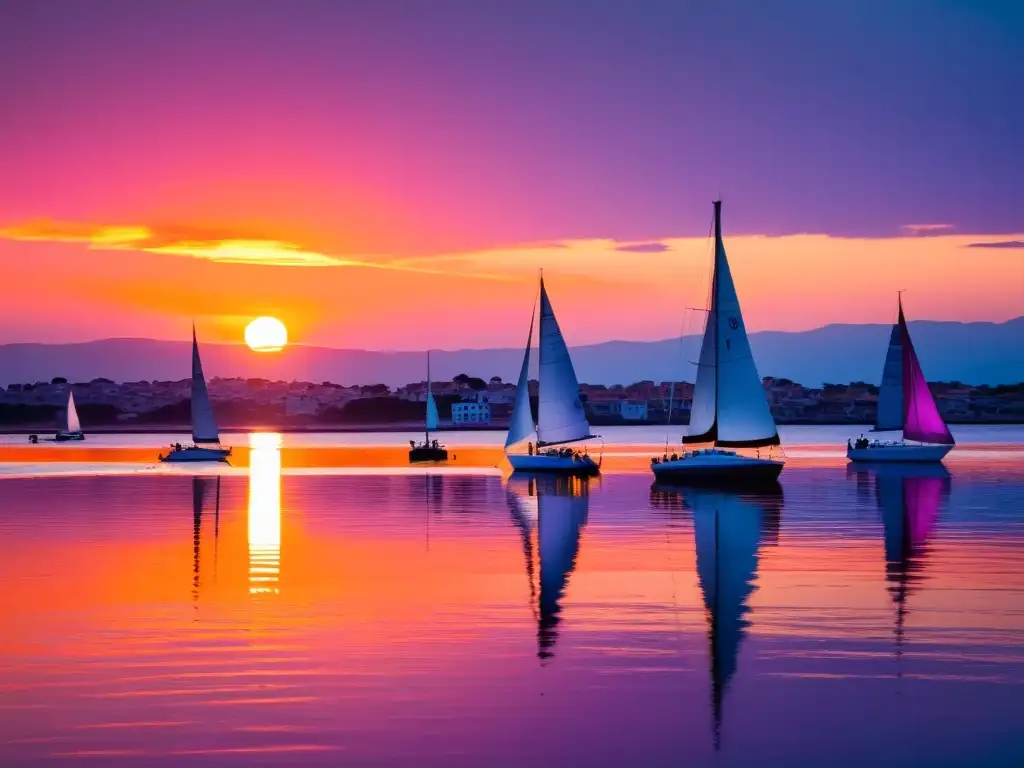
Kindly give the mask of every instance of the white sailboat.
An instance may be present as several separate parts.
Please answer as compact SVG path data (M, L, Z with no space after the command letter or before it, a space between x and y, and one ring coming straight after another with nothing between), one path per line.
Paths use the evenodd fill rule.
M161 462L224 461L231 455L231 448L220 446L219 432L213 412L202 367L194 326L193 325L192 343L191 417L193 445L187 446L179 444L174 444L168 454L159 456Z
M55 435L55 440L59 442L70 441L80 441L85 439L84 435L81 429L80 421L74 401L73 395L73 391L69 390L66 412L66 419L65 428Z
M533 328L532 318L517 387L516 399L505 445L506 456L515 471L552 472L585 475L598 474L600 465L584 451L574 450L566 445L593 438L580 397L579 386L570 356L541 277L540 282L539 383L539 414L535 425L531 409L529 391L529 367ZM527 453L521 451L523 442L527 442ZM534 451L533 437L537 440Z
M414 441L410 441L409 462L444 461L448 458L447 448L436 440L431 441L430 432L438 429L439 416L437 407L431 391L430 354L428 349L427 356L427 386L425 416L425 441L419 445Z
M783 458L772 449L780 444L777 429L769 408L750 348L735 287L724 248L721 229L721 201L714 201L715 254L711 296L698 365L688 433L682 440L683 444L710 443L715 447L652 458L651 466L656 478L690 483L745 482L776 480L783 467ZM728 448L757 449L756 455L740 454Z
M854 461L891 462L937 462L942 460L954 446L955 442L939 411L920 366L905 319L900 298L898 302L898 318L892 329L880 387L875 431L902 431L902 440L872 440L862 437L855 441L847 443L847 458Z

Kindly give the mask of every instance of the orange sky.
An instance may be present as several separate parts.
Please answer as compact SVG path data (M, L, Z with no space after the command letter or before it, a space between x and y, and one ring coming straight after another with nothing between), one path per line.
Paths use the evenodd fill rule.
M564 331L572 344L605 340L666 338L699 328L700 317L686 309L705 305L710 249L707 238L669 238L637 244L604 239L572 240L422 256L354 255L330 247L330 240L265 223L259 236L226 228L188 231L125 220L103 225L38 221L0 223L0 257L5 277L19 286L0 307L0 342L27 341L61 342L110 337L183 338L193 317L207 340L240 341L243 324L262 313L278 316L288 325L292 342L347 348L395 349L479 347L522 344L536 290L536 273L543 268ZM891 322L895 292L902 289L910 319L1003 321L1024 313L1024 248L967 246L978 243L1024 240L1024 235L943 234L940 228L925 236L919 232L888 238L846 238L815 234L780 236L725 236L749 329L802 330L836 322Z

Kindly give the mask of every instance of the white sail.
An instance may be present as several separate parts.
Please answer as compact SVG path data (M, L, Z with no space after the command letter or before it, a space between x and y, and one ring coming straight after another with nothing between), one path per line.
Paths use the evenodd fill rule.
M434 399L432 393L428 391L426 403L426 429L429 431L438 429L439 416L437 407Z
M721 203L716 201L715 208L716 249L713 298L711 312L716 325L717 431L716 443L720 445L745 446L771 445L779 443L777 431L750 348L736 292L721 235Z
M554 444L584 439L590 436L590 429L580 397L579 386L567 347L557 322L542 279L541 280L541 295L539 353L539 401L538 424L539 443Z
M715 377L716 357L715 328L716 316L713 310L707 313L705 331L699 357L690 415L688 433L684 440L686 442L706 442L713 441L715 437L716 415L716 388Z
M66 431L70 433L81 432L81 426L80 421L74 401L73 392L69 390L68 402L66 412L67 420Z
M435 400L434 400L431 389L430 362L430 354L428 350L427 355L427 372L428 376L427 383L426 410L425 426L427 432L438 429L439 416Z
M876 424L876 431L903 430L903 382L901 333L898 323L893 325L884 365L881 385L879 391Z
M195 443L219 443L219 438L218 428L214 416L204 376L194 326L193 328L191 402L192 436Z
M531 313L530 327L522 364L517 384L516 398L505 445L506 449L526 439L535 435L536 429L532 413L529 394L529 360L532 346L533 314Z

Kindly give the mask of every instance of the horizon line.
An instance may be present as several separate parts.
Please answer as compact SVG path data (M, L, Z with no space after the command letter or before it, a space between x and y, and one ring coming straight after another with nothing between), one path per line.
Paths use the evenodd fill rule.
M281 354L292 348L383 354L402 354L436 352L447 353L517 349L517 346L466 347L446 348L439 347L395 349L344 347L333 347L320 344L304 344L289 341L285 347L272 353L252 350L257 355ZM191 340L130 336L113 336L79 341L50 342L42 341L13 341L0 343L0 349L15 346L63 347L123 341L134 342L178 343L189 344ZM581 344L568 344L570 348L591 347L617 343L640 344L654 344L701 336L702 331L692 333L652 339L635 339L615 338ZM830 323L803 330L784 330L768 329L748 331L748 335L768 334L800 335L837 327L858 327L891 326L892 323ZM908 321L908 325L938 324L973 325L982 324L998 326L1024 321L1024 314L1001 321L981 320L949 320L917 319ZM248 348L245 342L241 341L211 341L201 342L202 347L207 348L211 346Z

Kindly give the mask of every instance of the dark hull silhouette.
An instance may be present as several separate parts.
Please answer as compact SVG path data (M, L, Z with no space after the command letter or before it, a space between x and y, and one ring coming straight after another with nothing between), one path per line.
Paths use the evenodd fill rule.
M447 461L448 457L448 452L446 448L436 448L428 446L417 446L409 450L409 459L410 463Z

